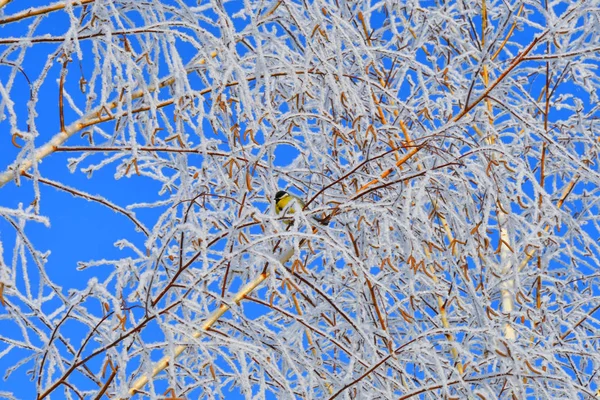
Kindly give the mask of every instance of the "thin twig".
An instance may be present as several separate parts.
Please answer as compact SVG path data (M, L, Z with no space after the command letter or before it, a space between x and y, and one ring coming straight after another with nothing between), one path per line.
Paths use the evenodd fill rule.
M124 215L129 219L147 236L150 234L148 229L136 218L134 213L122 208L115 204L107 200L97 196L94 196L51 180L40 177L36 178L31 174L27 172L23 172L22 175L33 180L34 179L42 183L66 192L76 196L102 204L114 211L115 211Z
M105 394L116 375L118 370L118 365L117 367L113 368L111 373L107 380L103 386L94 399L95 400L100 400L104 394Z
M56 3L46 7L35 8L31 8L27 10L21 12L4 18L0 20L0 25L21 20L24 19L45 14L62 9L66 8L68 4L70 7L78 6L82 6L91 3L95 2L95 0L77 0L70 3L64 2ZM0 8L11 1L13 0L0 0Z

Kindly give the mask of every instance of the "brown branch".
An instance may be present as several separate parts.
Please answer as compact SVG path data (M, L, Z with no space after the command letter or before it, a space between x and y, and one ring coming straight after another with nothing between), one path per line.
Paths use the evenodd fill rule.
M560 337L561 340L563 340L568 336L578 327L588 318L594 314L599 308L600 310L600 304L599 304L591 310L575 324L570 328L563 334ZM555 343L554 345L555 345L559 343Z
M94 399L95 400L100 400L104 394L105 394L108 389L108 388L114 379L116 375L118 370L118 366L114 368L113 367L111 373L107 380L103 386Z
M6 5L12 1L13 0L0 0L0 8L4 7Z
M544 61L558 59L564 60L564 59L572 57L576 57L585 54L592 53L596 53L600 52L600 47L594 47L592 48L576 51L565 53L549 54L545 55L525 57L524 61Z
M140 324L129 331L123 334L112 342L105 346L92 352L92 353L79 361L75 362L66 370L61 378L60 378L53 384L41 395L40 400L47 396L58 387L62 384L65 384L68 376L79 367L83 365L85 367L86 363L100 354L104 353L132 335L142 330L145 326L156 318L156 315L152 315L143 320ZM97 328L97 326L88 336L80 349L75 356L75 360L79 358L84 347L88 343L91 338L91 336ZM172 309L181 303L179 300L158 313L159 316L169 313ZM102 318L101 322L107 319L113 312Z
M564 379L550 375L542 376L530 374L522 374L508 371L510 372L502 372L476 377L471 377L450 381L421 388L398 398L398 400L406 400L430 391L440 389L447 386L451 386L465 382L470 383L474 383L504 377L517 377L521 379L525 379L540 380L538 379L554 381L563 383L567 383ZM589 391L584 386L577 385L572 382L567 382L571 385L583 393L587 394L590 398L594 398L594 394Z
M50 385L51 386L38 396L38 400L42 400L46 397L62 384L69 386L66 380L69 375L79 366L83 364L83 361L79 363L73 362L72 364L63 375L62 377ZM103 322L109 318L113 313L109 313L100 320L91 331L83 342L80 348L75 356L75 360L78 359L89 341L91 340L92 336Z
M515 29L517 25L517 21L515 20L512 25L507 35L497 50L493 55L490 60L495 60L510 38ZM520 8L516 16L516 18L518 18L523 10L524 8L524 3L522 3Z
M333 400L342 393L349 388L355 385L369 375L374 372L382 365L388 360L395 355L399 354L403 349L411 344L424 338L431 335L436 335L442 333L447 333L445 329L437 329L423 334L416 337L397 347L391 353L384 357L374 364L369 368L360 376L340 389L328 399Z
M413 148L402 158L395 163L395 167L390 168L385 171L381 173L379 177L363 185L357 192L357 194L360 193L370 186L376 183L385 178L392 173L395 169L399 167L406 162L424 146L419 146Z
M355 167L347 173L340 177L335 180L321 189L312 197L306 202L305 209L320 195L333 186L341 182L353 174L357 171L362 167L371 162L381 158L391 153L397 152L398 148L393 148L376 156L367 159L360 163ZM409 145L405 147L410 147Z
M524 59L547 34L550 31L546 30L532 41L520 54L515 57L506 70L502 72L494 82L483 91L480 96L475 99L471 104L466 104L463 110L451 120L456 123L466 115L477 105L500 83L507 77L509 73L521 63Z
M34 159L37 162L55 151L55 149L76 133L84 128L115 119L128 115L150 110L149 106L129 111L124 111L118 115L113 115L107 112L117 107L119 103L119 98L110 103L98 107L93 110L87 115L81 118L55 135L50 141L43 145L35 152ZM29 158L19 166L11 166L4 172L0 174L0 188L8 182L16 175L20 174L28 169L33 165L34 161ZM139 90L131 94L131 100L139 99L146 93L151 93L170 85L175 81L175 77L169 77L164 79L157 85L150 87L145 90ZM174 99L170 99L156 104L156 109L165 107L174 103ZM213 89L204 89L198 94L203 95L210 93ZM202 59L196 63L201 65L205 64L206 60ZM210 52L210 57L216 57L217 51ZM226 85L228 87L239 84L237 81ZM256 79L254 76L248 79L250 80ZM192 72L195 69L191 68L188 72ZM101 114L106 112L107 116Z
M202 251L198 251L197 253L186 262L186 264L179 268L170 281L156 297L151 302L152 306L155 306L167 293L174 285L178 277L202 255ZM207 247L210 247L222 239L226 237L232 232L226 231L215 237L212 241L207 244ZM255 220L241 225L237 227L239 229L258 224Z
M579 174L576 174L563 191L562 195L557 204L557 208L561 208L565 200L571 192L578 181L580 177ZM533 257L535 253L535 249L529 250L531 251L525 250L526 257L525 258L520 265L518 270L521 271L529 262ZM550 224L546 224L544 228L544 232L548 232L550 228Z
M64 94L64 83L67 72L67 65L69 61L65 60L62 65L60 76L59 85L59 109L60 131L65 132L64 113L64 100L63 102Z
M129 219L147 236L149 236L149 231L141 222L136 219L134 213L118 206L103 198L91 195L69 187L48 179L42 178L36 178L27 172L23 172L22 175L30 179L34 179L42 183L82 198L102 204L114 211L123 214Z
M45 14L65 8L69 5L73 7L76 6L82 6L93 2L96 0L77 0L70 3L70 4L66 2L62 3L56 3L46 7L37 8L31 8L22 12L4 18L0 20L0 25L6 24L28 18ZM6 4L13 0L0 0L0 8Z
M129 391L132 396L143 387L149 380L152 377L159 373L167 367L171 361L178 357L187 347L187 345L178 345L173 351L173 358L170 356L165 356L155 364L151 374L140 377L132 386ZM224 303L210 315L206 321L202 325L200 329L192 334L193 339L198 339L204 331L208 330L222 315L230 309L229 305ZM269 276L269 272L264 272L245 286L232 298L232 303L239 304L244 297L249 294ZM285 263L293 255L294 249L292 248L280 258L280 262Z
M12 165L0 175L0 188L23 172L32 167L34 163L39 161L55 151L56 149L77 132L90 126L117 119L130 114L135 114L153 109L149 106L145 106L129 111L126 110L116 115L110 114L109 110L116 108L120 101L117 99L106 105L100 106L93 110L87 115L81 118L55 135L50 141L38 148L33 157L28 158L19 165ZM131 100L141 98L145 93L153 92L169 85L175 81L175 77L171 77L165 79L155 86L148 88L147 91L139 90L131 95ZM154 108L159 109L174 104L175 100L174 98L157 103ZM296 75L312 74L321 75L324 73L317 71L311 70L309 71L295 71ZM289 75L289 72L277 72L267 75L273 78ZM201 96L206 95L212 92L215 88L208 88L197 92ZM228 88L239 85L241 81L235 81L223 85ZM253 82L265 75L248 77L245 82ZM197 64L204 64L206 59L201 59ZM213 51L210 57L215 57L217 52ZM195 69L191 69L187 72L191 72Z
M34 154L33 159L37 162L54 152L57 147L63 143L77 132L87 127L115 119L126 115L130 112L125 111L118 115L99 115L90 119L90 116L84 117L67 127L62 131L58 133L48 142L40 147ZM0 174L0 188L10 181L14 176L22 174L34 165L34 161L29 157L19 165L10 167L4 172ZM175 101L171 99L157 104L155 108L161 108L171 104ZM131 111L132 115L133 114L149 110L151 107L142 107ZM98 114L100 109L91 113L91 115Z
M330 337L324 332L313 326L307 323L304 319L289 312L283 309L262 300L258 298L246 296L246 300L255 302L280 313L290 318L295 320L306 328L321 336L332 343L342 351L347 354L348 357L356 359L357 362L366 367L369 365L357 356L356 352L352 350L347 348L341 343L335 339ZM328 323L332 325L330 320Z

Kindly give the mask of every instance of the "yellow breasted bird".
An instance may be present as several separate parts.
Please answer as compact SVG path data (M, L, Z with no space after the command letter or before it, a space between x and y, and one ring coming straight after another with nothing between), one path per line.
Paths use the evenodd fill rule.
M275 196L275 210L277 215L289 215L293 214L297 209L302 210L305 206L305 202L300 198L285 191L278 191ZM327 224L325 220L314 216L312 217L318 222L325 225ZM285 214L281 213L285 211Z

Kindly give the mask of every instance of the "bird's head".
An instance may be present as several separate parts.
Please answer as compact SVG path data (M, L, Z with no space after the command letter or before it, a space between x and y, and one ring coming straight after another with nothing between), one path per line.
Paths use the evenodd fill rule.
M275 202L277 202L283 198L289 195L286 191L278 191L275 196Z

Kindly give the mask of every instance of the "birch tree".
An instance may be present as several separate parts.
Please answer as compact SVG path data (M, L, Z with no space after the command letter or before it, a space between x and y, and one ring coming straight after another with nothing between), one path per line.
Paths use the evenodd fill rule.
M0 0L0 126L4 144L0 152L0 261L0 360L20 360L5 370L0 395L14 399L23 384L35 389L38 398L258 398L398 399L595 398L598 389L600 305L598 123L600 0L452 1L252 1L78 0L36 5ZM63 287L60 276L47 271L53 252L31 238L31 229L40 225L52 236L52 223L62 206L44 200L48 188L111 210L136 231L117 240L122 257L89 259L63 267L68 274L99 271L82 289ZM130 202L68 184L78 174L103 185L131 182ZM305 208L284 216L274 213L273 197L281 189L305 199ZM151 180L157 191L148 197L135 189ZM62 157L68 161L59 168L43 162ZM73 226L73 235L86 228L94 238L93 227Z

